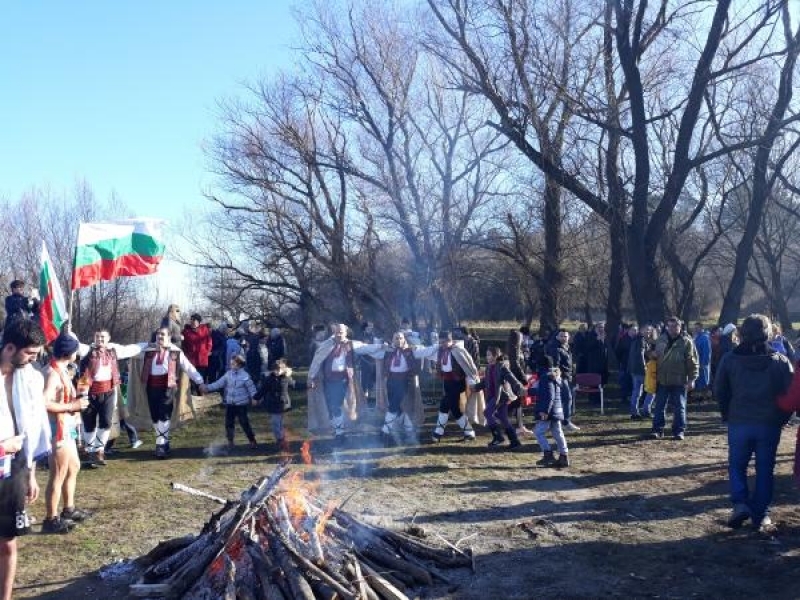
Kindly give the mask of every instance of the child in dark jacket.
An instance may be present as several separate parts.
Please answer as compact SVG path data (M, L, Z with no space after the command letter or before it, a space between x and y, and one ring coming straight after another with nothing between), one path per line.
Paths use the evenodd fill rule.
M261 401L270 415L273 434L279 447L284 449L286 445L285 432L283 421L283 413L291 408L291 402L289 394L289 386L295 386L292 377L292 370L288 368L284 359L278 359L273 363L271 371L263 375L255 399Z
M537 364L539 380L535 413L537 420L534 433L543 451L543 458L535 464L542 466L555 466L560 468L569 466L568 449L562 428L562 422L564 415L561 399L561 390L560 371L558 367L554 367L552 357L545 355L539 357ZM554 454L545 436L549 430L555 440L559 453L558 462L554 458Z

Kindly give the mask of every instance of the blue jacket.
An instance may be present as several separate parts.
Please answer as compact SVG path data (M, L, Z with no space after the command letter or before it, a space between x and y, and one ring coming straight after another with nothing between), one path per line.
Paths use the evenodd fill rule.
M563 406L561 400L560 384L556 378L559 372L557 368L551 370L543 369L538 372L539 380L536 399L535 413L537 420L540 413L547 414L550 420L564 420Z
M224 404L229 405L248 405L257 392L256 388L250 376L245 369L241 368L236 370L232 369L228 370L221 378L207 386L208 391L215 391L224 388Z
M701 367L708 366L711 361L711 341L708 332L702 330L694 339L695 346L698 354L699 364Z

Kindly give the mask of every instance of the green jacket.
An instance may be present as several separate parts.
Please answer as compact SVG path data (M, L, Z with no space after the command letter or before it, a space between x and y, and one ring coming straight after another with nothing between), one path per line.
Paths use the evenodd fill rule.
M657 382L661 385L678 386L693 382L699 374L699 363L698 354L692 339L687 335L679 335L675 340L670 340L667 333L662 333L656 343L656 352L658 357L657 366Z

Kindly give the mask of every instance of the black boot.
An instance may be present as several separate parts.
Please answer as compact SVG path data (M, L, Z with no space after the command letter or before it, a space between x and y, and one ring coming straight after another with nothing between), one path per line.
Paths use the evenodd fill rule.
M491 428L492 437L493 436L492 440L488 444L488 448L495 448L501 445L506 441L502 434L501 430L499 426L495 426Z
M514 428L510 427L505 430L509 440L509 444L508 449L511 450L515 449L521 446L521 443Z
M544 451L542 459L541 459L535 463L539 466L546 467L550 467L555 465L554 453L551 449L547 451Z

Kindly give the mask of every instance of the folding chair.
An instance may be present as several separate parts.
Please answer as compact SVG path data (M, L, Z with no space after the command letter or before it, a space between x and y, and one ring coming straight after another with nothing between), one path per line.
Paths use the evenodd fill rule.
M596 373L579 373L575 375L575 384L574 393L599 393L600 397L600 414L604 415L604 394L601 375Z

